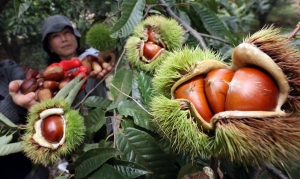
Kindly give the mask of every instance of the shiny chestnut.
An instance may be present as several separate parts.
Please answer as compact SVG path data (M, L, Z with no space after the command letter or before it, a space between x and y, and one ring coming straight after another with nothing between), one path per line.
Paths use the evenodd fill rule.
M43 119L43 120L41 124L41 133L42 135L48 142L53 143L59 143L62 138L63 138L64 132L64 123L63 118L59 115L51 115Z

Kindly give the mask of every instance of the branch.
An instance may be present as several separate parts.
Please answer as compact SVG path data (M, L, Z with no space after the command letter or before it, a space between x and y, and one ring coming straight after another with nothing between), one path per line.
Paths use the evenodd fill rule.
M111 83L109 84L122 94L131 99L136 103L146 112L150 115L153 116L150 112L145 109L137 100L130 96L124 93L119 89Z
M290 39L295 37L297 33L300 29L300 22L297 23L299 24L297 24L295 29L293 31L287 38L287 39L291 40Z
M270 163L266 163L266 169L267 171L278 179L288 179L288 177L287 177L278 169L271 164Z
M194 36L199 43L201 48L206 51L207 47L203 39L199 33L183 21L173 12L169 6L165 1L166 0L158 0L158 2L159 2L161 6L163 6L168 14L179 22L187 32L188 32L193 36Z

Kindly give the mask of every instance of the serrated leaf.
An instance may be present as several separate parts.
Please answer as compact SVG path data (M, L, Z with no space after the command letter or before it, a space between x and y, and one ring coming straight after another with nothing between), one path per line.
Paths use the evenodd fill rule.
M201 19L203 23L205 28L211 35L223 38L228 34L229 34L228 30L227 30L222 22L217 16L214 12L208 9L202 5L200 4L192 4L191 7L194 8L195 12L197 12L199 17L201 17Z
M31 3L32 3L32 0L23 0L23 2L20 2L20 0L15 0L14 3L15 11L17 15L17 17L19 17L29 8Z
M122 10L121 17L113 27L112 26L111 32L112 36L117 37L121 37L119 38L125 37L129 35L133 32L134 27L140 22L143 16L143 12L146 4L145 5L145 0L124 0L121 6L121 12Z
M90 107L99 107L103 109L105 109L110 105L112 101L106 98L105 98L98 96L91 96L87 98L84 102L84 104Z
M5 116L1 113L0 114L0 123L1 123L9 127L16 128L17 128L17 125L16 125L12 122Z
M92 133L97 132L105 123L106 122L105 113L101 108L95 108L85 117L86 125L87 125L87 129Z
M178 172L176 167L173 163L168 155L157 145L156 140L152 138L149 134L140 130L132 128L126 128L122 133L118 133L117 138L117 147L122 153L120 156L122 160L126 160L127 161L136 163L145 167L153 172L152 177L157 179L160 178L176 178Z
M113 163L112 166L120 172L120 173L128 178L135 178L139 176L152 173L151 171L150 171L146 168L142 166L135 163L116 159Z
M121 68L123 69L119 69L113 78L111 82L112 86L110 88L111 93L114 99L113 100L113 101L107 109L107 111L108 111L117 107L120 102L128 98L129 97L125 96L130 94L132 86L132 72L129 70L124 69L126 68ZM120 90L121 92L118 91ZM124 94L122 94L123 92ZM124 95L125 93L126 95Z
M121 102L120 102L118 106L118 112L122 115L126 117L128 116L132 116L134 120L134 123L139 126L151 131L155 131L156 129L153 125L151 121L152 116L149 114L143 109L135 102L133 101L126 100Z
M151 84L153 76L150 75L143 72L142 71L138 73L136 70L135 74L136 78L137 76L138 88L142 96L142 100L144 104L149 104L152 98L152 86Z
M117 150L113 148L95 148L97 149L92 149L86 152L78 158L66 168L71 169L75 169L75 172L76 178L81 178L85 177L99 167L109 159L113 157L117 154Z
M65 87L60 90L59 91L53 98L53 99L64 98L69 94L72 89L76 86L82 77L82 75L80 75L76 77L68 83Z
M6 136L4 136L0 137L0 146L7 144L12 140L13 134L10 135Z
M124 129L128 127L134 127L135 125L133 120L131 119L123 119L121 122L122 129L123 127Z
M138 80L136 76L137 75L133 76L132 85L132 90L131 95L132 93L132 98L136 100L136 101L140 103L144 103L142 97L141 93L139 89L139 87Z
M86 178L91 179L126 179L126 177L125 177L113 167L111 165L105 164L102 166Z
M21 143L22 142L17 142L15 143L6 144L1 146L0 147L0 156L3 156L8 155L13 153L17 153L23 151L23 147Z

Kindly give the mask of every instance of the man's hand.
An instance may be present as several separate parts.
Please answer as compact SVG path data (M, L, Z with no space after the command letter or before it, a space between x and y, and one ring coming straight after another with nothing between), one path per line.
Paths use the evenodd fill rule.
M9 88L9 93L11 96L15 104L16 104L22 107L27 109L28 111L35 103L36 105L37 101L35 101L36 95L34 92L31 92L25 95L21 93L19 89L21 84L22 84L23 80L16 80L11 82L10 81Z

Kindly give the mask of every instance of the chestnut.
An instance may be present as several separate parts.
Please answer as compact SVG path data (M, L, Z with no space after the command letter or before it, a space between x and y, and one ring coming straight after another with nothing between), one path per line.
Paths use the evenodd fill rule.
M29 79L25 79L20 86L20 91L22 94L26 94L32 92L33 92L37 89L38 85L37 80L36 78L27 78Z
M37 92L37 97L38 101L41 101L39 102L44 101L50 99L54 96L53 92L49 89L45 88L41 89L40 88Z
M63 118L59 115L50 115L42 120L41 125L41 133L42 135L48 142L53 143L59 143L62 138L63 138L64 132L64 123Z
M88 73L90 73L92 70L92 64L86 59L88 58L83 58L81 62L84 67L85 65L88 69Z
M60 90L70 82L73 78L72 76L66 76L61 80L60 80L58 88Z
M252 111L274 111L277 105L277 101L279 94L279 90L275 82L270 75L261 69L248 67L244 67L237 70L234 75L229 85L228 91L225 103L225 110L229 110Z
M43 73L43 76L45 80L59 81L60 80L64 77L65 73L63 69L59 66L50 66L48 67L47 67Z
M204 77L200 75L199 75L187 81L182 84L175 90L174 95L175 99L186 99L190 101L195 107L198 112L202 117L205 121L209 122L213 115L210 108L205 95L204 84Z
M43 87L51 90L52 91L53 91L58 88L59 84L59 83L60 82L47 80L43 82Z
M225 101L227 94L227 90L235 72L233 70L227 69L216 69L211 71L206 75L205 82L205 94L207 98L208 102L211 107L212 111L215 113L221 112L225 110Z
M159 53L162 48L162 47L151 42L146 42L145 44L144 42L143 55L147 60L151 60L152 59Z
M26 79L31 78L36 78L39 73L38 71L31 69L30 68L27 72L25 77Z

